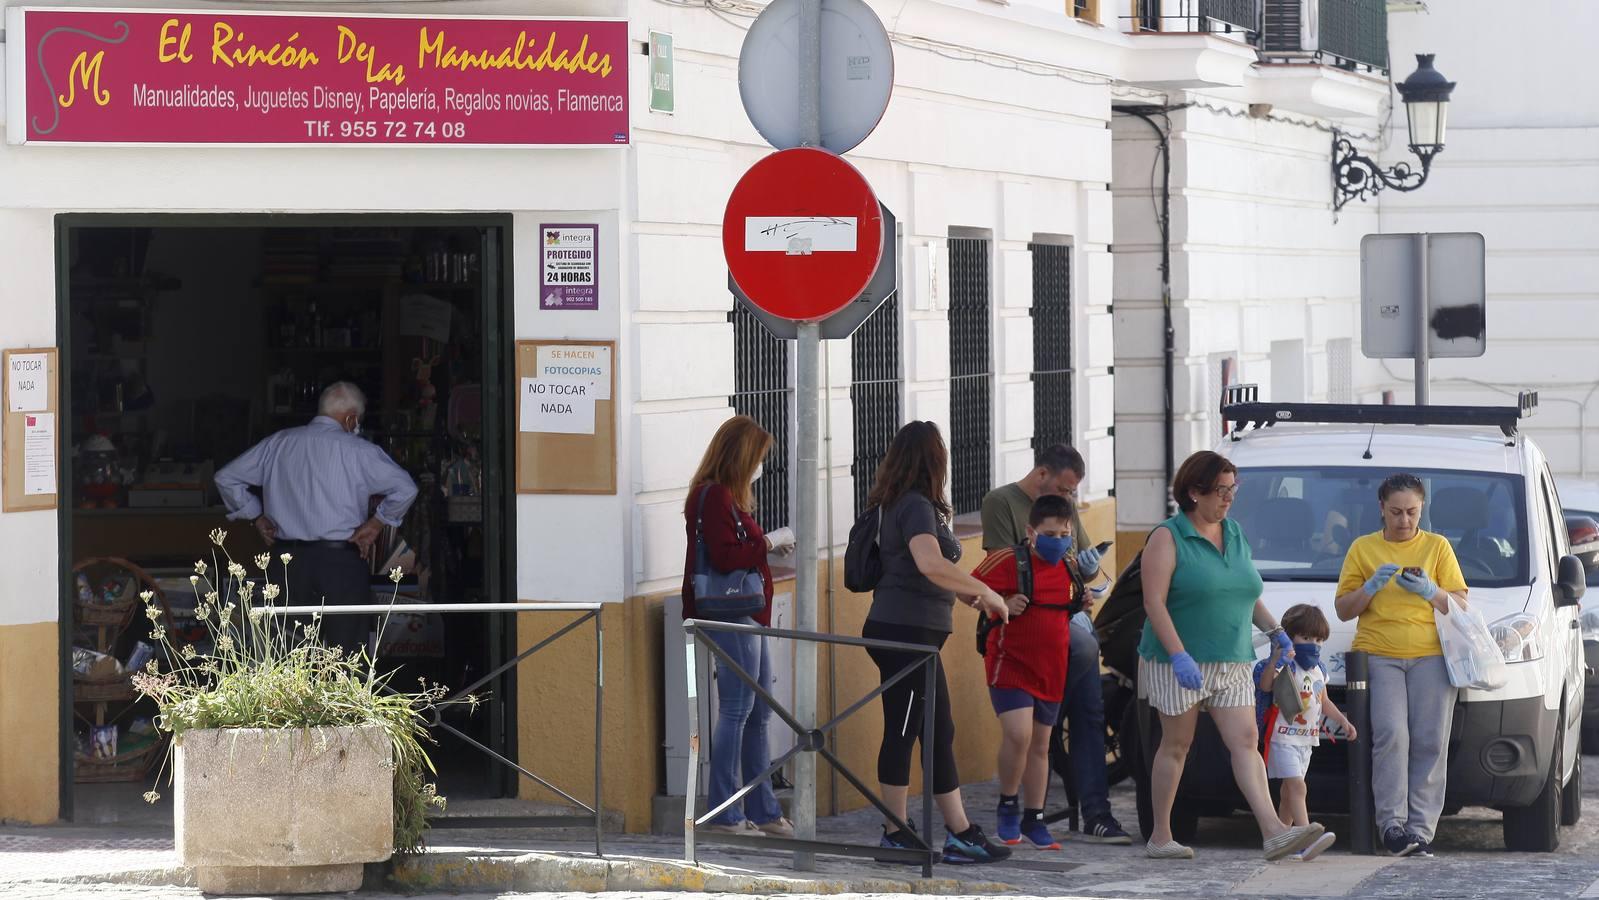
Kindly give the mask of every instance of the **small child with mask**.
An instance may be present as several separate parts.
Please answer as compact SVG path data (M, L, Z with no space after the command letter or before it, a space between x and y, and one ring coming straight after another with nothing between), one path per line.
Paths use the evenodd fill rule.
M1256 663L1257 707L1265 740L1265 758L1268 778L1281 779L1279 818L1288 826L1308 824L1306 773L1313 750L1318 744L1324 716L1340 727L1350 741L1357 738L1354 726L1326 695L1327 673L1320 660L1320 651L1330 632L1328 621L1319 608L1304 603L1288 608L1279 622L1293 644L1293 659L1284 659L1285 651L1274 645L1268 657ZM1276 680L1284 671L1293 679L1299 699L1299 712L1287 716L1272 700ZM1308 862L1332 846L1337 836L1327 831L1311 845L1290 858Z
M1081 564L1072 555L1074 509L1070 499L1045 494L1031 506L1026 544L994 550L972 574L1008 601L1010 622L990 626L984 648L985 667L992 705L1001 723L1002 741L998 759L1000 791L996 836L1006 844L1019 845L1025 840L1040 850L1060 850L1043 819L1043 805L1049 782L1048 742L1063 698L1070 641L1070 618L1080 606L1084 587L1078 568ZM1030 580L1032 597L1024 595L1024 580ZM1023 576L1030 566L1030 579Z

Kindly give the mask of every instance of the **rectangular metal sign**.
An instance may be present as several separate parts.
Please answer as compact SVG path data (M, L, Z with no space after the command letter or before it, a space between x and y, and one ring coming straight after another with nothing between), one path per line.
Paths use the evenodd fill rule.
M262 146L294 145L606 146L629 143L627 22L621 20L577 18L414 17L360 14L14 8L6 12L8 142L58 144Z
M1362 353L1368 358L1408 359L1416 357L1417 333L1424 318L1428 326L1427 354L1432 358L1480 357L1485 351L1485 244L1480 233L1441 233L1422 235L1403 233L1366 235L1361 242L1361 285ZM1423 239L1427 248L1425 259L1418 251ZM1425 283L1425 298L1420 292Z

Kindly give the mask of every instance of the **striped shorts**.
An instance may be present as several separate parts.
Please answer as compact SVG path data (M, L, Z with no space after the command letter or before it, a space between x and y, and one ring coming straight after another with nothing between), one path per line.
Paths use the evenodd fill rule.
M1198 706L1202 710L1213 708L1255 707L1255 690L1251 664L1242 662L1198 662L1203 681L1201 690L1188 690L1178 684L1172 665L1139 657L1138 695L1161 713L1175 718Z

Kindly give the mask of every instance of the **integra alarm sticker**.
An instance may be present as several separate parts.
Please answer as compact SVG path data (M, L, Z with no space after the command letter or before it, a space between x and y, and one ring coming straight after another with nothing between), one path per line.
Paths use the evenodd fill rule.
M540 270L539 305L541 310L598 310L597 260L598 225L550 225L540 225Z

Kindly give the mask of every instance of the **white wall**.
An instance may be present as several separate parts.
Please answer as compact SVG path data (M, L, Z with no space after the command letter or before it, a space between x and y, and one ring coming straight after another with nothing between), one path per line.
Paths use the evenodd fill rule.
M1236 359L1233 383L1259 383L1264 399L1280 384L1284 399L1325 399L1328 373L1327 341L1353 337L1358 327L1358 239L1376 226L1375 208L1350 206L1335 224L1331 208L1329 123L1280 109L1267 119L1250 118L1243 103L1192 93L1180 99L1197 105L1172 112L1172 298L1175 345L1174 388L1176 466L1191 452L1212 447L1219 437L1219 361ZM1160 243L1155 209L1160 189L1154 132L1141 120L1119 115L1115 123L1115 230L1116 464L1119 528L1129 531L1150 527L1165 517L1164 433ZM1297 373L1274 373L1274 361L1299 360Z
M1073 289L1081 307L1074 358L1082 368L1075 408L1082 444L1103 463L1089 490L1100 497L1110 488L1110 353L1091 349L1090 333L1108 345L1110 202L1109 80L1073 79L1000 67L901 44L895 47L895 93L882 123L849 158L902 223L903 418L937 421L947 436L950 419L947 239L952 229L984 232L992 239L995 483L1015 478L1030 464L1032 432L1030 278L1027 244L1040 234L1069 239L1074 246ZM631 6L633 37L642 42L651 28L674 34L676 115L635 113L636 176L629 185L637 263L630 330L641 375L636 418L638 477L631 485L636 511L635 593L667 589L681 581L686 536L681 515L688 481L712 431L731 411L733 340L719 235L725 201L739 175L770 150L748 124L738 98L736 61L747 19L640 0ZM1113 48L1111 36L1054 12L914 1L878 9L888 27L1075 66ZM825 404L833 427L833 541L842 543L853 515L849 341L836 341L828 348L833 392Z
M1428 183L1413 193L1385 192L1381 198L1381 232L1474 231L1484 234L1487 254L1487 354L1481 358L1432 363L1432 402L1506 405L1517 390L1540 390L1541 410L1527 425L1559 474L1599 476L1599 440L1585 440L1583 431L1599 425L1599 318L1593 311L1599 298L1599 88L1588 72L1599 7L1583 0L1548 0L1535 15L1504 16L1487 0L1433 3L1429 14L1390 15L1390 38L1398 79L1414 70L1413 53L1437 53L1436 68L1458 84L1450 106L1446 148L1435 162ZM1384 365L1357 355L1359 381L1366 397L1391 387L1403 403L1413 395L1410 361L1396 360ZM1396 115L1385 163L1407 158L1403 115Z

